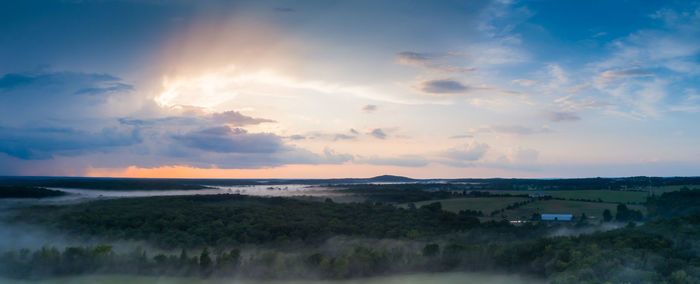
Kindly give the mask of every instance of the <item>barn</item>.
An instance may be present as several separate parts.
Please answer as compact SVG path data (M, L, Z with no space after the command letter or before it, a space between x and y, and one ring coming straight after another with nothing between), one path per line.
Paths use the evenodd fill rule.
M573 215L571 214L541 214L541 220L544 221L571 221L573 217Z

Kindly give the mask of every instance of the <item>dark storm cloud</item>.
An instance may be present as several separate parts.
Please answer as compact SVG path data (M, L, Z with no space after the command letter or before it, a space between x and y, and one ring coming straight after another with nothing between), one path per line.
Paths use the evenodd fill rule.
M187 133L183 135L174 135L173 139L185 146L210 152L227 153L273 153L281 150L284 146L281 137L273 134L265 133L249 133L245 130L240 128L231 128L227 126L220 126Z
M41 128L18 128L0 127L0 151L14 157L27 160L33 160L50 159L56 156L72 156L99 151L109 151L110 148L135 145L142 142L138 129L105 128L97 132L92 132L70 128L45 127Z

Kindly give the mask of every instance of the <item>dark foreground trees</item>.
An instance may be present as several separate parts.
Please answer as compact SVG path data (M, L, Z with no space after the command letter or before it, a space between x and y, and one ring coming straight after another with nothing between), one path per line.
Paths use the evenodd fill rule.
M547 279L554 283L697 283L700 276L700 257L696 249L700 232L700 216L694 215L671 220L652 221L640 226L572 237L543 238L533 241L509 243L474 244L455 243L445 238L417 247L413 241L397 241L393 246L349 244L352 242L340 242L332 249L248 249L244 258L240 249L219 249L183 250L179 253L153 255L139 248L127 253L115 253L111 246L54 248L45 248L35 251L23 250L0 253L0 274L6 277L23 278L34 278L91 273L121 273L151 275L252 278L257 279L330 279L377 276L392 273L440 272L449 271L479 271L505 273L519 273Z
M15 219L46 224L76 235L88 235L104 237L115 240L146 240L156 246L168 249L184 247L221 246L235 246L248 243L258 244L297 241L312 243L337 235L357 236L375 238L405 238L419 236L435 236L452 232L459 232L482 226L477 217L443 211L437 203L414 209L401 209L391 205L367 202L346 204L304 201L285 198L266 198L237 195L204 195L200 196L186 196L135 198L103 200L68 206L47 206L27 208ZM509 226L506 224L492 223L483 226Z

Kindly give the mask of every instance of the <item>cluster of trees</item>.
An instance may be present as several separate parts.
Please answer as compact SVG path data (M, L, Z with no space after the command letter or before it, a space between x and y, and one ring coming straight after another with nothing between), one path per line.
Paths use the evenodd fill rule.
M490 179L463 179L449 180L452 182L461 182L467 184L470 189L493 190L576 190L612 189L613 190L625 190L636 189L643 190L650 186L667 186L690 185L700 185L700 177L649 177L642 176L638 177L616 178L585 178L563 179L502 179L498 178Z
M462 187L460 185L448 184L418 184L364 184L332 185L331 188L337 188L336 191L347 193L360 195L369 200L374 202L395 203L406 203L423 201L428 200L444 199L453 197L453 192L461 192Z
M491 216L495 216L499 214L501 214L507 210L517 209L518 208L529 203L536 201L536 199L529 199L527 200L513 203L508 205L507 207L497 210L491 212ZM547 199L551 199L551 196L550 198Z
M430 236L463 231L482 226L500 226L504 224L482 224L473 216L443 211L439 202L416 209L402 209L391 205L367 202L346 204L327 202L315 202L276 197L271 198L221 194L217 195L177 196L102 200L66 206L35 206L22 211L14 220L47 224L57 229L79 235L99 236L114 239L131 239L146 240L159 247L166 248L207 246L233 246L246 243L288 242L292 241L313 242L321 241L330 236L339 235L358 236L376 238L401 238L421 236Z
M61 196L66 194L65 192L38 187L26 186L0 186L0 198L35 198L52 197Z
M665 193L660 196L649 198L647 202L648 214L650 218L657 217L668 218L681 216L685 216L693 214L700 214L700 190L688 190L690 189Z
M140 248L128 253L115 253L111 246L55 248L45 248L35 251L24 250L0 253L0 274L20 278L88 273L130 273L154 275L179 275L211 277L232 276L265 279L269 278L332 279L381 275L391 273L461 271L503 271L547 278L551 283L592 283L611 282L642 283L700 283L700 194L696 190L662 194L649 200L649 221L637 227L632 221L626 228L592 234L563 237L541 237L548 225L535 223L513 226L505 222L480 223L473 212L450 213L442 210L441 204L436 202L417 208L401 209L391 205L371 202L346 204L304 201L286 198L266 198L236 195L209 195L118 199L60 206L36 206L23 211L15 219L50 224L60 230L88 236L100 236L117 240L131 239L146 240L159 247L181 250L179 254L149 254ZM391 238L396 245L357 245L341 242L332 249L320 249L319 242L338 235L375 239ZM615 215L618 221L641 220L641 213L620 204ZM246 252L235 248L243 244L262 244L265 248ZM308 243L307 249L297 250L288 248ZM607 220L614 218L612 212L607 211Z
M643 219L643 215L641 211L627 208L627 206L623 204L618 204L615 218L616 220L621 222L636 221L640 221Z
M28 177L6 177L0 179L0 183L10 186L47 187L88 189L109 190L191 190L208 188L199 184L194 180L160 179L136 179L114 178L70 178Z
M150 254L139 248L129 253L117 254L107 245L92 247L69 247L61 251L54 248L45 248L35 251L24 250L0 254L0 274L18 278L95 273L127 273L153 275L220 277L236 276L244 278L267 279L291 278L304 279L332 279L376 276L390 273L462 271L501 271L526 274L549 279L551 283L600 283L604 282L625 283L697 283L700 279L700 254L696 249L700 232L700 216L694 215L677 219L653 221L637 227L633 226L611 231L571 237L542 238L532 241L487 244L458 242L444 238L437 238L431 243L423 243L422 247L416 247L414 242L400 242L395 246L361 245L339 245L333 251L316 249L291 251L268 249L251 250L245 253L238 249L202 249L190 255L184 248L179 254Z

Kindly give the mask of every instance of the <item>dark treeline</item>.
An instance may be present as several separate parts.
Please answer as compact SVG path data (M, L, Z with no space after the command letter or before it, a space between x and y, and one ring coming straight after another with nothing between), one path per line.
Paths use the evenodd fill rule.
M443 187L458 187L470 190L581 190L600 189L625 190L635 189L642 190L648 186L700 185L700 177L644 177L604 178L550 179L504 179L500 178L482 179L431 179L425 180L386 175L370 178L326 179L149 179L127 178L87 178L65 177L0 177L0 185L14 185L48 187L65 187L91 189L118 190L149 190L172 189L200 189L204 186L278 185L285 184L330 185L357 185L388 182L401 183L401 185L409 185L414 184L428 188Z
M481 244L453 242L446 239L432 243L426 243L420 248L406 244L389 247L373 246L341 246L332 251L313 249L289 252L263 249L243 256L240 249L200 250L190 255L184 249L178 254L162 254L150 255L139 247L130 253L116 254L109 245L93 247L69 247L61 251L54 248L45 248L35 251L23 250L0 253L0 274L15 278L35 278L92 273L107 273L212 277L235 277L261 279L337 279L403 273L459 271L474 271L519 273L546 278L552 283L697 283L700 279L700 257L697 248L700 231L700 216L693 215L674 219L653 221L637 227L631 224L621 229L572 237L543 238L533 241Z
M463 231L479 227L509 226L505 224L488 222L481 224L477 218L466 214L457 214L441 210L440 202L415 209L401 209L391 205L368 202L343 204L330 202L314 202L283 198L269 198L238 195L199 195L102 200L66 206L37 206L24 209L14 220L46 224L59 230L79 235L89 234L114 239L127 239L146 240L159 247L166 248L213 246L233 246L245 243L260 243L293 241L318 242L330 236L341 235L381 238L414 238Z
M690 185L700 185L700 177L642 177L608 178L588 178L566 179L463 179L449 180L452 182L462 182L471 185L472 189L501 190L523 190L527 189L542 190L585 190L608 189L614 190L635 189L644 189L649 186L667 186Z
M651 217L661 217L666 218L691 215L692 214L700 214L700 189L696 189L694 190L683 190L674 192L664 193L663 195L650 198L647 202L648 214Z
M329 185L330 188L337 188L336 191L346 193L350 193L360 195L368 200L376 202L405 203L461 197L528 197L526 193L519 195L494 193L486 191L468 190L469 186L462 184L432 184L414 183L412 184L366 184L344 185Z
M65 193L61 191L46 189L46 188L27 186L0 186L0 198L34 198L53 197L65 195Z
M58 178L22 177L5 177L0 179L0 184L4 185L13 186L46 187L87 189L108 190L190 190L203 189L208 187L189 181L173 179L145 179L99 178Z

